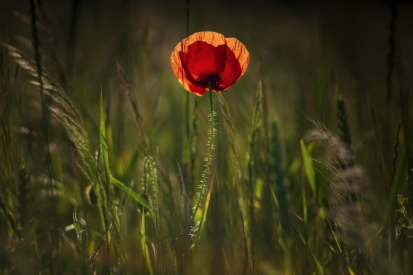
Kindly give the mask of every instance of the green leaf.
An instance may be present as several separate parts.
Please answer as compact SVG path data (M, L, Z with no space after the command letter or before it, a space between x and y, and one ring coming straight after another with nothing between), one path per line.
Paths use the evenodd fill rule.
M153 271L150 257L148 248L146 244L146 221L145 223L146 218L144 217L146 216L142 211L141 220L141 246L142 252L144 259L144 261L146 264L150 275L153 275Z
M196 247L203 230L206 219L207 214L209 206L210 199L213 185L212 183L210 186L209 192L207 194L206 199L205 197L204 209L203 209L201 218L199 222L200 223L198 232L194 243L194 247Z
M153 208L149 205L147 201L145 200L122 182L118 180L113 177L111 177L111 183L118 187L119 188L133 199L144 207L152 213L150 214L154 214Z
M317 268L318 272L318 274L324 275L325 273L323 265L322 265L313 251L314 250L311 250L307 242L301 233L296 229L296 230L300 238L303 243L307 248Z
M315 195L316 191L316 176L314 168L312 162L312 160L306 147L303 140L301 138L300 140L300 144L301 152L303 160L305 170L308 181L312 191Z
M109 166L108 153L108 149L106 135L106 130L104 117L103 104L102 92L101 90L100 101L100 149L104 167L104 172L107 185L108 184L110 184L110 173Z
M397 200L397 196L399 187L402 180L402 173L405 168L405 164L407 156L407 150L406 147L403 151L402 155L399 162L392 185L392 187L388 205L387 206L383 222L384 226L390 221L391 216L395 211L395 204Z
M118 168L118 172L121 176L121 178L124 178L129 176L133 171L136 167L135 166L138 160L140 155L141 155L142 151L140 147L137 147L133 153L129 161L124 167L120 167L120 163L119 161Z

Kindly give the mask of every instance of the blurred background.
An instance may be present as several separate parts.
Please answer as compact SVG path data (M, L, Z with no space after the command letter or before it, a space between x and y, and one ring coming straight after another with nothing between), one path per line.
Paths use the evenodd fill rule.
M245 44L251 55L251 62L247 74L226 93L235 120L250 120L258 80L262 79L268 115L277 120L283 130L282 135L290 149L297 148L297 141L309 128L306 115L331 127L335 125L335 102L337 95L342 95L347 106L350 124L354 131L354 144L363 151L361 143L370 143L373 131L395 132L400 115L400 94L405 93L411 103L413 56L413 4L406 1L195 1L189 0L189 34L199 31L209 30L221 33L227 37L235 37ZM88 103L98 102L100 89L108 100L112 116L120 120L112 127L120 127L114 139L119 150L123 151L135 137L124 133L130 122L124 109L125 97L117 82L116 63L120 64L137 94L140 107L151 137L164 137L150 144L161 147L161 154L179 156L183 143L182 135L185 127L183 121L185 92L173 76L170 66L170 55L176 44L187 36L187 1L84 1L40 1L45 18L40 29L40 45L47 54L49 69L58 79L69 77L71 84L64 88L70 97L75 93L86 105L91 116L97 119L96 105ZM29 2L1 0L0 39L31 55L31 51L27 50L31 37ZM241 149L247 144L248 124L240 123L237 131ZM205 115L200 115L200 124L205 123ZM373 130L372 112L377 128ZM208 104L207 100L200 99L199 104ZM206 113L207 107L198 109ZM172 166L175 158L171 158Z
M411 124L413 95L413 4L409 1L200 1L188 0L115 1L91 0L52 1L38 0L37 7L39 43L44 67L53 78L59 82L80 113L93 148L99 148L99 98L102 90L106 119L110 133L112 172L126 182L136 179L135 191L139 193L142 188L140 181L143 159L137 160L136 169L127 176L123 173L138 145L140 127L134 116L117 69L122 68L133 89L148 137L148 155L158 156L163 172L175 189L178 185L177 163L185 165L186 119L185 102L187 94L172 73L170 59L174 46L191 33L208 30L221 33L226 37L235 37L245 45L251 56L250 65L246 73L232 88L225 92L233 118L240 164L245 178L252 120L258 84L261 79L263 88L262 101L263 128L257 144L265 142L264 132L270 121L277 121L282 145L283 165L286 172L300 155L299 141L313 125L307 117L323 123L333 134L337 133L337 98L342 97L345 102L355 158L364 167L371 182L380 182L374 192L379 203L387 201L391 188L394 145L399 120L404 120L405 126ZM37 160L44 152L36 139L42 132L41 111L38 92L31 86L27 74L21 68L7 103L0 106L9 108L11 125L18 126L23 137L16 148L20 148L31 171L38 175L47 173L45 162ZM79 169L75 167L68 140L56 121L50 118L51 149L63 164L59 180L65 184L69 200L56 211L63 216L55 221L61 229L72 221L73 206L84 202L83 218L93 224L92 212L83 197L87 183L68 185L82 181ZM0 0L0 41L7 43L33 58L32 33L30 1L16 0ZM198 124L194 170L199 171L192 182L198 182L206 148L209 99L189 94L190 114L197 113ZM224 148L228 142L221 114L218 110L218 141L217 159L224 159L228 162L218 167L222 171L229 167L227 153ZM295 175L290 175L286 183L291 200L300 182ZM15 63L4 51L3 60L12 73L16 68ZM127 224L137 216L131 212L122 221ZM258 146L258 155L266 152L267 148ZM375 217L378 221L385 209L380 209ZM402 134L409 137L406 127Z

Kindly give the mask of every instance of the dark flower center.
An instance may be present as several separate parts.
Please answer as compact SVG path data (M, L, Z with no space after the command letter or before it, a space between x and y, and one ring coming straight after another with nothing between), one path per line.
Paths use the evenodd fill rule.
M211 86L214 90L214 87L219 87L219 86L221 79L220 75L215 73L212 73L208 74L199 76L197 82L198 82L200 86L207 88L209 87L209 81L211 84Z

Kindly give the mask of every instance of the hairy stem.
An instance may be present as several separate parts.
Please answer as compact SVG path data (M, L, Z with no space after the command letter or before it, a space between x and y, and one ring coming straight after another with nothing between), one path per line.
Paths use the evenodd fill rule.
M212 161L212 151L214 148L213 142L216 134L215 125L215 112L213 106L212 94L211 83L209 83L210 106L209 123L208 150L206 159L205 168L202 174L201 180L198 193L198 197L192 214L191 220L189 224L190 226L194 226L194 222L196 214L198 210L201 206L202 202L201 202L204 198L205 189L208 176L210 172L210 168Z

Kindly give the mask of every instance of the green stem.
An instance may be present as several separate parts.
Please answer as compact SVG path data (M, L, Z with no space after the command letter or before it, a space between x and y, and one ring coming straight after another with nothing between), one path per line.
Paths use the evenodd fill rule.
M185 124L186 138L189 143L190 139L190 102L189 93L185 93L185 113L186 119Z
M194 208L189 226L193 226L194 224L196 214L201 205L201 201L204 197L206 183L212 161L212 157L213 143L215 135L215 128L214 130L215 122L215 114L213 106L212 93L211 83L209 83L210 106L209 132L208 141L208 149L205 168L201 177L199 192L196 204Z
M213 111L214 113L213 104L212 95L211 82L209 82L209 88L210 102L210 106L211 114L212 118L211 116L212 121L214 120Z

